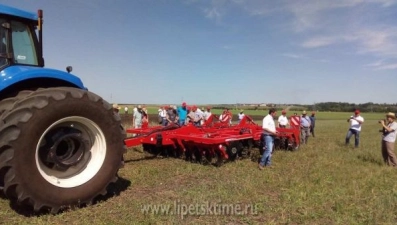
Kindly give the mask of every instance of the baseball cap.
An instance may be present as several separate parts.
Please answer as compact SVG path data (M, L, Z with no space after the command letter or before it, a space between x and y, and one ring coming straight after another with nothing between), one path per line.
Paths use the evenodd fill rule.
M185 101L184 103L183 101L182 106L186 106L187 105Z
M354 113L356 114L360 114L360 110L357 109L357 111L356 109Z
M308 113L305 111L303 111L302 114L304 114L304 115Z

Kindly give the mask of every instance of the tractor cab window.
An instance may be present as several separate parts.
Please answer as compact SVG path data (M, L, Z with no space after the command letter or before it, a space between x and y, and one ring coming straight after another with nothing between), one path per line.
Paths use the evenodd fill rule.
M29 27L28 25L17 21L11 21L12 41L13 53L13 57L14 63L19 64L34 65L38 65L36 50L34 43L33 36L31 35L35 35Z
M2 26L1 25L2 24L6 21L2 19L0 19L0 64L0 68L6 65L7 65L7 56L6 33L7 32L5 28Z

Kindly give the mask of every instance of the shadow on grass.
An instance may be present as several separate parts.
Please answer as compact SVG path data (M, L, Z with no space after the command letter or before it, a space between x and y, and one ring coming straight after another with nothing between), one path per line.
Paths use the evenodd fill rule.
M36 217L44 215L53 214L55 215L60 214L76 209L88 207L91 205L107 200L115 196L118 196L131 185L130 181L120 177L118 177L117 181L108 185L107 190L107 194L98 196L92 200L92 203L88 204L82 204L77 206L71 207L66 207L62 209L57 213L51 213L49 209L44 207L39 212L35 212L33 208L30 204L19 203L15 200L10 200L10 208L20 215L27 217ZM0 197L6 199L6 195L2 194L1 193Z
M152 155L150 156L144 156L146 157L136 159L124 160L124 163L136 162L150 160L161 159L163 158L156 155Z
M358 159L364 161L362 162L367 162L381 166L385 165L384 164L383 162L378 159L375 158L371 155L358 155L357 157Z

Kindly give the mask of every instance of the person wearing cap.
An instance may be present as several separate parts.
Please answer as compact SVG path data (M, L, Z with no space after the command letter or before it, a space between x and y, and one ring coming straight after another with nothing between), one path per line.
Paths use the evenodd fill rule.
M233 117L232 112L228 109L230 108L226 108L226 113L228 114L229 120L229 125L232 125L232 121Z
M397 159L394 150L395 143L397 130L397 124L395 121L396 118L395 113L390 112L386 114L386 120L383 120L379 121L382 126L383 133L382 136L382 146L381 144L382 155L385 163L390 166L396 167L397 165Z
M133 117L133 126L135 129L143 127L142 126L142 121L143 117L142 106L140 105L138 105L137 110L134 112Z
M316 118L315 116L315 112L313 110L312 113L310 117L311 124L310 128L310 132L312 135L312 137L315 137L315 135L314 131Z
M355 146L356 148L359 147L359 141L360 137L361 127L364 121L364 118L360 115L360 111L358 109L354 111L354 115L352 115L348 120L347 118L347 122L350 122L350 127L346 135L345 142L346 145L348 145L351 137L353 135L355 135Z
M274 142L274 136L277 135L276 127L274 122L274 118L276 115L276 110L272 108L271 108L267 116L265 116L262 122L263 134L261 140L263 144L263 154L260 161L258 165L259 169L262 170L266 167L270 167L271 165L271 159Z
M288 124L288 119L286 115L286 111L284 110L282 110L282 116L281 114L278 118L278 127L281 128L286 128Z
M179 121L178 122L180 126L185 125L187 116L187 105L185 101L184 103L183 101L182 106L181 106L177 108L177 113L179 117Z
M211 107L208 106L204 112L203 115L203 119L205 123L209 118L210 118L212 114L211 111Z
M194 113L194 117L192 121L193 123L193 125L198 126L202 125L201 124L202 118L203 120L202 114L197 107L197 106L194 105L192 108L192 112Z
M309 136L310 136L310 131L311 123L310 119L307 115L307 112L305 111L303 111L300 119L301 133L301 143L303 144L307 144Z
M219 121L223 123L223 124L230 125L231 118L230 116L230 112L229 114L228 109L224 109L223 113L219 116Z
M204 110L203 106L201 110L198 106L197 109L195 112L197 115L196 117L201 118L199 124L199 125L203 125L204 123Z
M239 124L244 117L246 115L244 114L244 110L241 109L239 114L238 115L238 122Z

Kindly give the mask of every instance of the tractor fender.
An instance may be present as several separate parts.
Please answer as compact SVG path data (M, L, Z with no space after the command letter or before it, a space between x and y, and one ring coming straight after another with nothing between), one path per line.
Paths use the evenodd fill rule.
M77 88L86 89L83 84L80 78L76 76L69 73L58 70L38 67L26 66L11 66L4 69L0 72L0 91L5 89L13 85L30 79L43 78L47 78L61 80L71 84Z

